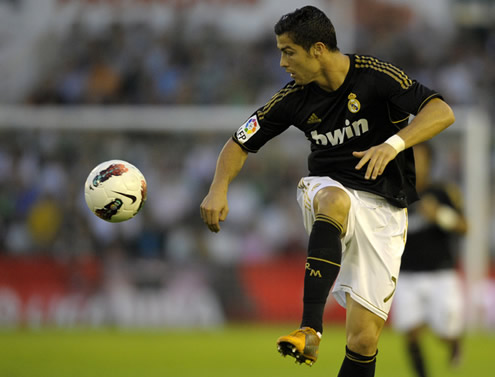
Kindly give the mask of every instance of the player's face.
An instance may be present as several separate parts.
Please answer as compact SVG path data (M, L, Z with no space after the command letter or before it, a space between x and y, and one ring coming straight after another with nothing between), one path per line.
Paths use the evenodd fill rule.
M285 34L277 35L277 47L281 52L280 66L285 69L296 83L296 84L303 85L307 84L315 80L320 69L319 62L315 57L312 48L308 52L302 47L294 43L286 32Z

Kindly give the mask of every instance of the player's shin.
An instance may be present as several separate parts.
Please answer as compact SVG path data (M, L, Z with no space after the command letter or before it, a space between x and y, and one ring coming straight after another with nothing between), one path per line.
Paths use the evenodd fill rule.
M340 238L342 229L338 224L327 217L319 215L313 225L308 247L308 254L305 269L303 308L303 315L301 327L310 327L321 333L323 329L323 315L325 306L329 292L340 270L340 265L342 248Z

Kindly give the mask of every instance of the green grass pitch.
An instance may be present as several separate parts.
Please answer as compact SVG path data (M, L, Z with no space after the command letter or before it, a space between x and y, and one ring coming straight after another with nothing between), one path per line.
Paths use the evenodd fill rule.
M0 377L7 377L177 377L243 377L336 376L344 354L345 335L342 327L326 327L320 350L320 358L313 367L295 364L291 358L284 359L277 353L275 343L277 337L293 330L291 325L278 326L246 325L207 330L180 329L140 330L82 329L66 330L0 330ZM429 365L434 377L489 376L493 371L491 366L495 353L495 333L467 335L465 341L465 353L463 362L458 369L452 370L447 367L445 350L437 339L427 334L424 345L429 357ZM390 329L386 329L381 337L376 377L412 377L403 348L402 338Z

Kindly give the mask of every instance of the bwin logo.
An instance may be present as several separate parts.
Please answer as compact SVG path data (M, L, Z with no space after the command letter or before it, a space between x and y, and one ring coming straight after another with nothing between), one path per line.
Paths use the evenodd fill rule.
M328 132L325 134L320 134L315 130L311 132L311 136L314 141L319 145L327 146L329 142L333 146L335 146L343 143L346 138L350 139L356 136L359 136L369 131L368 121L363 118L356 121L351 124L349 120L345 120L345 127L337 130Z

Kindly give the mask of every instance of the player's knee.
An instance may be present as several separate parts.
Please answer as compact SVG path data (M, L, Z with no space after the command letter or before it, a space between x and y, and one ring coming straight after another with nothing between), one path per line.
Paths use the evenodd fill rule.
M375 354L377 350L378 345L378 341L379 335L369 332L364 331L359 333L353 334L349 334L347 337L347 347L352 351L361 355L366 356L370 356Z
M351 201L349 195L343 190L339 188L335 187L328 187L320 190L317 194L315 198L315 212L328 215L342 222L346 218L351 206Z

